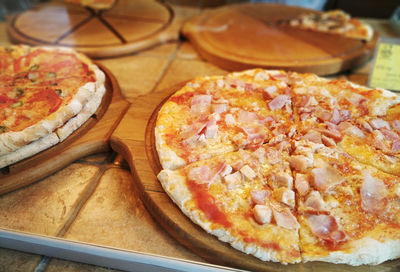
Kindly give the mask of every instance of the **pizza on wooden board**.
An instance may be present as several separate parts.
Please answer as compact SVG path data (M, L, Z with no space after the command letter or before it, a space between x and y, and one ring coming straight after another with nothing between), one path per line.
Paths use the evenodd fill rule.
M254 69L221 76L196 78L172 95L160 109L155 128L156 149L163 169L157 176L167 194L191 220L210 233L241 251L267 261L279 262L284 264L313 261L321 261L353 265L376 264L400 257L400 132L399 128L400 97L384 89L372 89L342 80L328 80L315 75L271 70Z
M37 153L63 140L90 118L100 104L105 91L105 74L85 56L67 48L45 47L31 47L23 45L0 48L0 167L4 167Z
M296 28L307 30L339 35L350 38L354 39L358 39L368 41L373 37L373 30L371 26L364 22L356 18L351 17L350 15L345 12L341 10L332 10L319 13L304 13L294 18L287 20L282 20L281 24Z

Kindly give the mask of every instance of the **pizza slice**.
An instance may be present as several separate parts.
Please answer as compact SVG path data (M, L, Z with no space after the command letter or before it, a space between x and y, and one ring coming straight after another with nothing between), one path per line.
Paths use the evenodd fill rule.
M162 170L157 177L170 197L189 218L208 232L216 236L221 240L229 243L235 248L241 251L255 256L265 261L271 261L285 263L296 263L301 261L298 231L299 225L295 216L295 198L293 190L293 181L287 161L288 153L280 151L274 147L263 145L254 151L246 150L241 150L217 156L211 159L198 161L176 170Z
M291 96L288 86L288 78L286 73L282 71L251 70L241 73L234 73L226 76L204 77L191 81L168 99L159 112L155 129L156 145L160 161L164 169L175 169L189 163L242 148L255 150L269 139L276 137L280 138L285 137L293 127L292 117Z
M344 122L338 125L338 128L344 136L337 144L337 147L351 155L361 162L375 167L387 173L400 176L400 103L388 110L388 114L382 117L376 117L366 116L350 121Z
M358 19L352 17L344 11L340 10L329 10L331 11L322 12L318 13L318 12L307 13L301 14L295 18L288 20L283 21L283 24L296 28L325 33L340 35L344 37L363 40L368 41L372 39L373 35L373 30L371 26L364 22Z
M360 163L346 153L317 144L306 141L295 142L295 149L289 160L293 171L298 204L298 218L300 226L300 244L303 261L321 261L354 265L369 264L378 264L400 256L400 235L398 231L400 224L400 178L383 172L373 167Z
M400 103L400 97L393 93L387 90L370 88L358 85L346 80L331 80L319 77L314 74L308 74L290 73L292 93L293 93L293 105L296 116L296 121L306 123L325 122L327 121L336 124L349 119L352 119L367 115L372 116L382 116L386 115L389 109Z

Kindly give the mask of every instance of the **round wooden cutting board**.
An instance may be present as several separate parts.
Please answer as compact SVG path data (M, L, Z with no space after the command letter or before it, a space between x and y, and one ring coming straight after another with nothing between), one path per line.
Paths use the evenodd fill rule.
M279 21L292 18L302 13L319 13L319 11L305 9L299 7L262 3L256 4L239 4L226 6L205 12L198 16L192 18L186 22L182 30L184 36L188 38L203 58L227 70L241 70L258 67L290 70L300 72L311 72L320 75L334 74L362 64L371 57L377 39L377 35L369 42L343 37L339 35L296 29L291 27L278 25Z
M164 2L144 0L118 0L109 10L96 10L75 4L69 4L64 1L57 1L40 5L35 8L15 16L8 24L8 32L12 41L16 43L23 43L33 45L52 45L72 47L92 57L104 57L117 56L130 53L172 40L178 39L178 34L172 29L171 24L174 18L173 10Z
M131 106L110 138L111 147L123 156L129 164L142 201L155 220L172 236L185 246L212 263L255 271L276 271L295 272L302 271L306 272L317 271L333 272L344 271L359 272L400 271L400 260L390 261L377 266L364 266L354 267L346 265L338 265L319 262L311 262L303 264L285 265L269 262L264 262L254 257L238 251L226 243L222 242L202 229L185 216L166 194L157 178L161 168L155 146L154 129L158 112L161 106L169 96L183 85L182 84L170 89L137 98Z
M122 98L119 86L114 76L105 68L101 65L97 64L106 75L106 92L100 106L94 115L62 142L31 157L1 169L0 170L0 195L17 189L37 181L61 169L72 162L78 159L88 155L109 150L108 140L112 132L118 124L129 106L128 102Z

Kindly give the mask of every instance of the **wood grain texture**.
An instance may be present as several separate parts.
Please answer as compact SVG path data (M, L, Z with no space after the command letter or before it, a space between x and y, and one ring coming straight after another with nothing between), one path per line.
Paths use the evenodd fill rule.
M353 267L345 265L336 265L319 262L291 265L282 265L270 262L264 262L254 257L238 251L206 232L188 219L172 201L164 191L156 176L161 169L154 143L154 129L158 112L161 106L170 95L183 85L180 84L172 88L137 98L132 104L119 125L110 138L111 147L125 158L129 165L141 199L152 216L168 233L182 244L194 252L212 263L255 271L305 271L325 271L330 272L347 271L356 272L367 271L371 272L386 271L395 271L400 269L400 261L391 261L378 266L369 266Z
M377 39L377 35L369 42L343 37L339 35L296 29L291 27L278 25L280 20L292 18L304 12L315 13L319 12L298 7L263 3L261 4L240 4L227 6L208 11L187 21L183 27L182 32L192 43L202 57L227 70L242 70L257 67L291 70L299 72L311 72L320 75L334 74L362 64L371 57Z
M157 1L139 0L119 0L111 9L99 11L63 2L51 2L40 5L35 8L14 16L8 23L7 28L11 40L15 43L22 43L32 45L52 45L72 47L94 58L124 55L167 42L178 39L178 32L173 25L175 15L172 9L168 4Z
M94 115L66 139L60 143L31 157L1 169L0 178L0 195L23 187L39 180L63 168L79 158L92 154L109 150L108 141L113 131L118 124L130 104L122 98L119 86L113 75L103 66L99 65L106 75L106 93L99 108Z

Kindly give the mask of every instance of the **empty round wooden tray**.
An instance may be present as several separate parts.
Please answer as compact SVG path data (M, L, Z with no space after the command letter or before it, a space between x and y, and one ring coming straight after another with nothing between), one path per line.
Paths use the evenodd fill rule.
M279 21L292 18L302 13L319 13L319 12L298 7L261 3L256 4L237 4L211 10L193 18L186 22L182 30L183 34L189 39L202 57L227 70L240 70L258 67L291 70L301 72L311 72L320 75L325 75L340 72L362 64L371 57L377 39L376 34L370 42L343 37L339 35L296 29L292 27L279 25Z
M78 50L92 57L102 57L117 56L130 53L178 38L178 32L172 29L171 24L174 18L173 10L166 4L158 1L138 0L119 0L108 10L95 10L74 4L68 4L63 1L53 2L44 4L15 16L8 24L8 32L13 42L34 45L52 45L74 47Z

